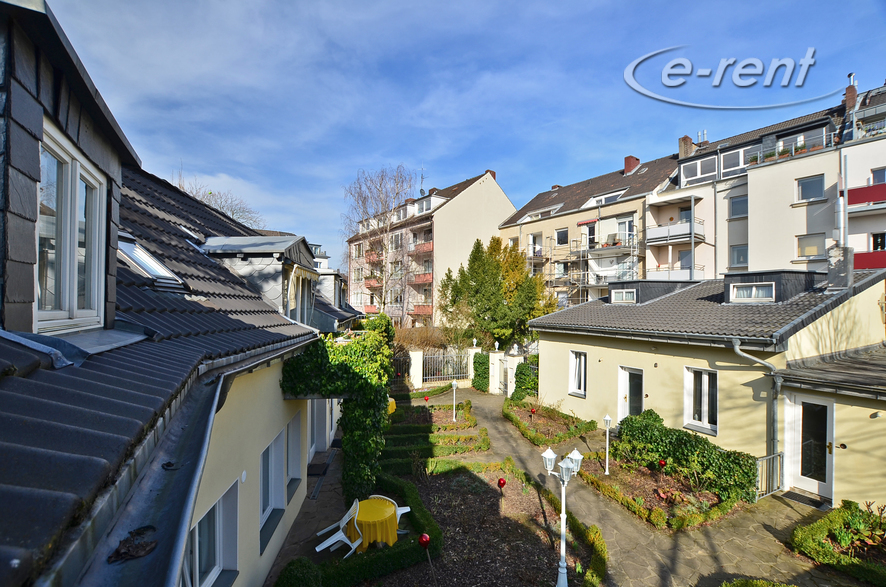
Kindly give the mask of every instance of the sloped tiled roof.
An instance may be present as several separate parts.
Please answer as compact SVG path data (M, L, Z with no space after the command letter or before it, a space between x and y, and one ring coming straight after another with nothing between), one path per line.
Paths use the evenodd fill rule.
M623 169L599 176L573 184L556 188L539 194L502 223L500 228L515 224L530 212L555 206L561 206L556 215L578 211L590 198L620 190L626 189L623 198L649 193L667 180L677 167L677 154L640 164L632 173L625 175Z
M724 303L724 280L708 280L642 304L616 304L592 301L529 321L530 328L540 330L563 330L616 336L633 334L656 335L686 339L729 338L768 340L775 344L781 342L798 327L815 319L848 297L884 279L886 271L860 270L855 272L855 288L838 293L827 293L824 286L803 292L786 301L777 303ZM790 325L790 332L784 330Z
M313 330L283 318L238 276L200 252L180 225L201 236L256 236L255 232L184 194L166 182L139 170L125 169L120 211L121 227L184 282L186 289L178 292L162 291L123 261L117 261L116 320L143 327L147 338L137 336L138 342L90 355L80 364L55 369L49 357L27 345L0 338L0 586L25 584L34 578L61 543L64 532L84 519L98 493L114 482L127 459L175 399L192 383L204 361L299 344L317 338Z
M785 369L781 369L775 372L783 376L786 383L817 389L856 392L862 389L866 394L874 395L879 399L886 399L886 348L879 346L878 348L866 349L834 357L821 358L817 360L796 365L790 365Z
M712 141L708 144L700 147L693 153L692 157L709 153L717 150L720 145L727 144L731 147L737 146L758 140L767 135L778 133L785 130L806 125L821 120L829 119L838 129L842 124L846 106L842 105L832 107L757 129L739 134L716 141Z
M487 174L484 172L483 174L470 178L446 188L440 189L433 188L430 190L428 195L450 199L458 195Z

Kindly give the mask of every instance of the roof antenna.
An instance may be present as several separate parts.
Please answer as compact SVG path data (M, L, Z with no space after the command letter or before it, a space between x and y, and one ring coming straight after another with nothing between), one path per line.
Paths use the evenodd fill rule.
M423 183L425 178L424 171L423 162L421 167L420 188L420 196L423 197L427 194L423 188Z

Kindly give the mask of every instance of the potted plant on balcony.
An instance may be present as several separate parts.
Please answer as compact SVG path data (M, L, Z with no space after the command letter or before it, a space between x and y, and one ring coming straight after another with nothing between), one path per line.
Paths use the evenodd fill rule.
M800 154L805 153L807 152L807 148L805 143L799 143L795 148L795 154Z
M764 154L764 162L766 162L771 161L775 159L776 153L775 151L771 151Z
M749 166L752 165L756 165L757 164L759 160L759 156L755 154L748 157L747 165Z
M783 148L778 152L778 156L779 158L783 158L788 156L792 153L790 148Z

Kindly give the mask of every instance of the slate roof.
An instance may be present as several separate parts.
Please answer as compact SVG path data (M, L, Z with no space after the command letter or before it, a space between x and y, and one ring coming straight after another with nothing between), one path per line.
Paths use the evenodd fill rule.
M832 391L870 396L886 401L886 348L880 346L872 349L865 349L840 356L821 358L815 361L791 365L786 369L781 369L775 372L784 377L784 381L789 384L824 391Z
M537 210L549 208L553 206L562 205L555 215L560 215L578 211L590 198L620 190L627 189L621 199L648 193L666 181L673 174L677 167L677 154L646 162L642 162L632 173L625 175L623 169L586 180L540 193L503 222L500 229L518 223L527 213Z
M596 300L531 320L528 326L539 331L551 330L614 336L646 336L698 341L716 339L726 344L732 338L774 345L784 342L790 335L855 294L886 278L886 270L857 270L855 274L855 287L836 293L827 293L824 286L805 291L784 302L774 303L724 303L724 280L708 280L642 304L613 304Z
M712 141L708 144L700 147L689 157L685 158L686 160L716 151L720 145L727 144L732 147L756 141L767 135L775 134L792 128L799 127L819 121L829 120L839 129L842 125L845 114L845 106L841 105L832 107L750 131L742 133L716 141Z
M80 365L54 369L48 355L0 337L0 586L21 585L33 579L59 543L64 531L83 520L97 494L115 480L122 465L171 403L195 378L201 363L279 344L297 344L317 337L312 330L283 318L240 278L187 242L194 238L179 228L180 224L203 236L255 236L255 232L191 198L164 181L142 171L124 169L120 215L122 228L185 282L186 290L175 293L154 290L152 281L118 261L116 292L116 320L143 327L149 339L89 356Z

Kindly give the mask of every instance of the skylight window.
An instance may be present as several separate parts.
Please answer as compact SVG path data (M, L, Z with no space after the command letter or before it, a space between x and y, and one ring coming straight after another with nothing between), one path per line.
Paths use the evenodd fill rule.
M183 287L183 282L150 253L133 240L128 240L129 235L122 233L118 245L118 251L130 265L143 273L147 276L153 278L159 285L163 285L179 289Z

